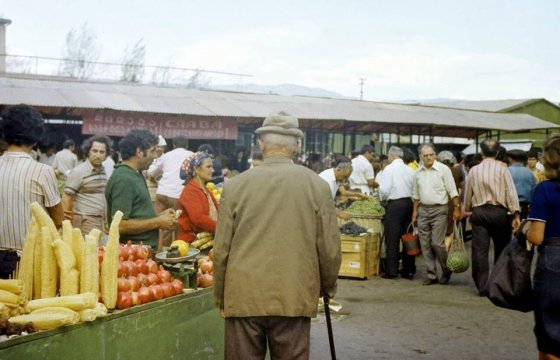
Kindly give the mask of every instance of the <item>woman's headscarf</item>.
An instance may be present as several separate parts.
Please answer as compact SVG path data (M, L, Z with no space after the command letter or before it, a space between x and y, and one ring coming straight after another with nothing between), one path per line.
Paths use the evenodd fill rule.
M186 173L187 177L187 181L193 178L194 176L194 172L196 167L198 167L202 164L203 160L207 158L212 158L210 157L212 156L205 152L196 152L191 156L186 159L185 160L182 165L182 170Z

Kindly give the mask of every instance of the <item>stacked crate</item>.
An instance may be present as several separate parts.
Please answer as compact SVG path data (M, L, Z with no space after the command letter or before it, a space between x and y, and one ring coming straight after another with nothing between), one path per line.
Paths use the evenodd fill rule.
M361 278L365 278L369 279L372 276L379 274L379 263L380 237L380 233L368 233L360 236L341 235L341 239L342 261L339 276Z

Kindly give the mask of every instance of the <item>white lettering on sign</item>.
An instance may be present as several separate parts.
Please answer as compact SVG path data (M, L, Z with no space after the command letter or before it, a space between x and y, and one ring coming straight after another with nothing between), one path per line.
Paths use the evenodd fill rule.
M95 134L113 136L124 136L132 129L137 129L139 128L148 129L156 134L160 134L167 138L171 138L178 135L182 135L192 139L225 139L232 140L237 139L237 121L234 119L222 119L203 117L199 119L195 119L191 116L187 117L183 117L176 115L152 114L143 114L104 110L99 112L93 111L84 113L82 131L83 134Z

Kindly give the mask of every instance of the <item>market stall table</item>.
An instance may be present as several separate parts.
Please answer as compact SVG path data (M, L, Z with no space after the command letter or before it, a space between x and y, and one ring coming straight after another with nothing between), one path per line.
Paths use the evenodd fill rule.
M16 337L0 342L0 359L78 359L82 360L95 359L222 359L224 344L224 323L214 303L212 287L189 292L124 310L118 310L92 322L78 324Z

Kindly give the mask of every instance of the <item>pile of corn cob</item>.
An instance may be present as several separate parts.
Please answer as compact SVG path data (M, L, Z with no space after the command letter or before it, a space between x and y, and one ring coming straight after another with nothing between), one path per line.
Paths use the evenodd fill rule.
M24 284L22 280L12 279L6 280L4 279L0 279L0 320L5 320L13 316L30 312L27 306L28 300L27 296L24 291Z
M84 239L79 229L73 229L70 221L65 220L62 225L62 236L60 235L48 214L38 203L31 204L32 216L27 232L15 280L7 286L20 292L5 293L0 290L0 300L8 310L0 308L0 313L7 313L9 323L23 323L32 322L38 330L45 330L81 321L90 321L107 313L107 309L114 309L116 304L119 236L118 228L122 213L117 211L113 219L101 269L99 263L97 254L101 231L94 228ZM97 303L100 294L103 303Z
M191 243L191 247L192 246L201 250L208 249L212 248L214 243L214 234L207 232L201 232L196 235L197 239Z

